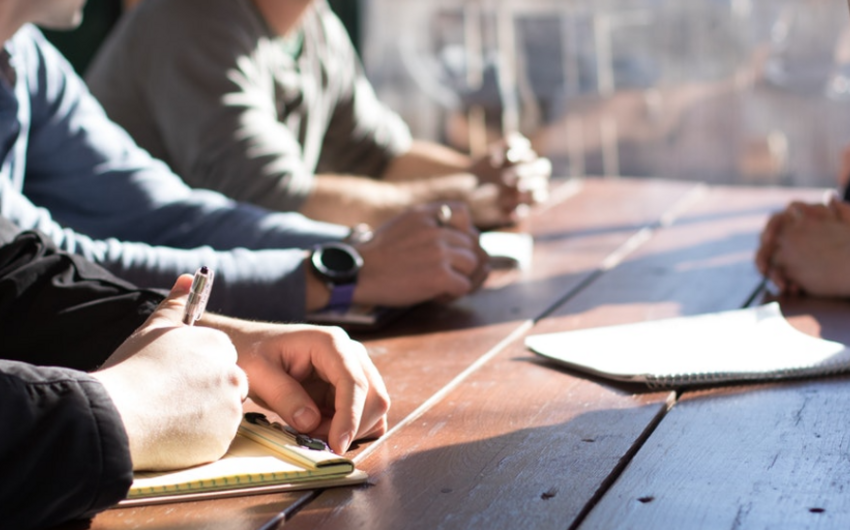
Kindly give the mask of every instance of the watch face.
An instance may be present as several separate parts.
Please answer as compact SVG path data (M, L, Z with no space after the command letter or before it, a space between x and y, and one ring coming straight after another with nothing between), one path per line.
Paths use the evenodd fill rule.
M319 246L314 252L312 258L312 262L316 270L323 276L334 283L344 283L354 281L362 265L362 259L355 249L346 244L338 243L330 243Z

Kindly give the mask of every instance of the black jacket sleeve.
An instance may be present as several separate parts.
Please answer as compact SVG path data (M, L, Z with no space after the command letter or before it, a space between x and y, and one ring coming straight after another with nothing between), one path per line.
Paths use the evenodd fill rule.
M123 499L132 480L132 465L127 437L120 416L103 386L85 372L97 368L147 317L164 297L160 292L138 289L80 257L58 251L49 239L36 232L21 232L13 225L0 217L0 528L39 528L92 515Z
M25 529L46 527L70 520L90 517L125 497L132 480L132 466L126 434L120 418L105 390L96 379L82 372L63 368L39 367L24 363L0 360L0 502L0 518L3 528Z
M140 326L163 298L162 292L137 288L81 257L59 251L47 237L37 232L20 232L5 219L0 220L0 261L0 358L21 361L32 364L68 367L86 371L96 369L135 329Z

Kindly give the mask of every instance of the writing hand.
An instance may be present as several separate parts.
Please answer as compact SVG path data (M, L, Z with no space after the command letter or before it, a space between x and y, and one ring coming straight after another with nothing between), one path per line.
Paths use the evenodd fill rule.
M209 328L187 326L181 323L192 278L185 274L178 279L167 298L138 330L128 338L93 376L103 384L120 414L128 436L134 469L170 469L186 467L218 459L225 453L235 434L242 415L241 404L249 391L245 373L236 365L237 355L234 346L225 334Z

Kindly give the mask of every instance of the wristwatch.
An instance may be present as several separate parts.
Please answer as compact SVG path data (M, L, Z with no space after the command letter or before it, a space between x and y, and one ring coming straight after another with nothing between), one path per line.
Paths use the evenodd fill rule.
M311 256L311 264L313 269L320 278L324 280L331 294L327 308L344 311L350 307L356 285L358 274L363 265L363 259L353 246L341 242L330 242L314 246Z

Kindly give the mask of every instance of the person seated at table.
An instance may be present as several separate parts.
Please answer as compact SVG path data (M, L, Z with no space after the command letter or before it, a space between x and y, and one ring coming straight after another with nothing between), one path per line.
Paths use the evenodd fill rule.
M402 119L377 99L342 24L324 0L281 1L277 0L146 0L124 15L91 64L86 75L90 88L113 120L125 127L141 146L166 162L192 186L214 189L236 199L281 211L299 211L310 218L346 224L377 224L415 204L454 199L469 204L476 226L488 227L515 222L519 210L545 196L552 164L536 155L527 140L512 137L495 143L491 155L475 159L437 143L412 139Z
M312 266L310 248L320 243L343 240L352 231L349 227L312 221L296 213L280 213L233 201L215 192L191 189L164 165L139 148L122 129L109 120L71 67L30 22L60 29L79 24L83 2L33 2L29 0L0 1L0 40L6 44L0 59L0 213L24 229L40 229L63 249L86 256L140 287L169 285L180 273L207 265L217 270L217 285L209 307L237 317L291 321L304 320L306 312L324 307L332 300L341 307L350 302L402 307L434 299L453 299L474 291L487 276L487 261L465 207L454 203L449 222L438 222L441 205L425 205L400 215L374 231L374 238L342 249L352 265L362 256L362 267L349 266L347 279L335 279L331 273Z
M772 281L783 293L830 297L850 297L850 283L845 272L850 261L850 203L841 200L835 195L831 195L825 203L817 204L794 202L788 205L783 211L773 215L768 222L761 235L760 245L756 255L756 264L760 272Z
M214 460L223 455L235 435L246 395L278 414L289 424L306 433L326 438L333 451L344 453L353 440L377 437L386 431L389 399L381 377L363 347L338 328L249 322L206 313L196 327L181 324L192 277L181 275L167 296L156 290L139 289L79 256L59 251L49 239L36 231L19 232L12 224L0 217L0 376L0 461L4 472L0 485L0 518L3 528L37 528L91 516L126 497L133 471L180 468Z

